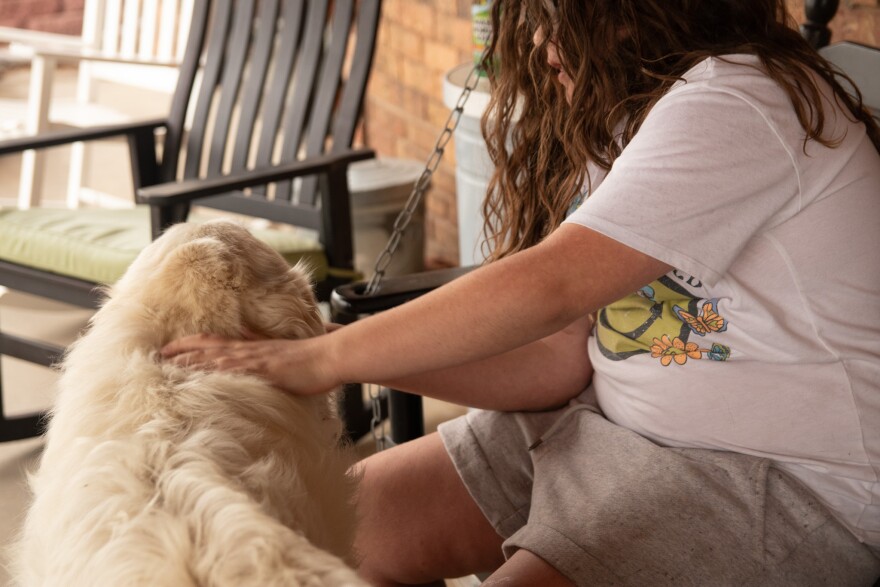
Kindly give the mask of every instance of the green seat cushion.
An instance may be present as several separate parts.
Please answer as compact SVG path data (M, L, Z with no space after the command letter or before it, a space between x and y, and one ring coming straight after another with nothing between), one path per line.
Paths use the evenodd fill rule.
M0 208L0 259L41 270L103 284L113 283L121 276L140 251L150 243L150 214L148 206L139 206L131 209L80 209L76 210L42 209L23 210ZM318 241L296 232L270 229L253 229L252 233L280 253L292 264L304 259L309 264L316 282L324 281L328 274L327 259Z

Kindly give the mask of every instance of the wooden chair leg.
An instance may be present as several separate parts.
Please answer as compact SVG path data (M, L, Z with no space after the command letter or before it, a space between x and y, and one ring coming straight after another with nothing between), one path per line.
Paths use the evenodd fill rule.
M346 437L352 441L356 441L371 431L372 408L364 402L362 384L349 384L344 386L338 398L340 416L343 422Z
M5 442L25 439L35 437L41 435L44 431L44 423L45 414L38 414L8 418L5 413L2 378L2 372L0 372L0 442Z
M37 56L32 60L26 129L27 134L34 135L48 130L49 103L51 99L53 78L55 73L56 65L55 59ZM22 209L27 209L38 204L42 191L44 153L40 153L34 150L22 152L22 157L18 206Z
M396 390L389 390L388 410L390 423L392 441L397 445L423 436L425 432L422 396L420 396Z
M0 442L5 442L19 440L36 437L42 435L44 431L45 414L37 414L39 415L12 418L0 417Z
M7 333L0 332L0 356L9 356L32 363L48 367L57 364L63 355L64 349L56 345L24 339ZM40 413L14 417L7 417L5 412L2 375L0 371L0 442L19 440L30 438L42 435L45 430L46 414Z
M75 143L71 145L69 175L68 174L67 208L72 209L79 208L82 200L81 190L82 192L84 172L87 160L87 156L85 143Z

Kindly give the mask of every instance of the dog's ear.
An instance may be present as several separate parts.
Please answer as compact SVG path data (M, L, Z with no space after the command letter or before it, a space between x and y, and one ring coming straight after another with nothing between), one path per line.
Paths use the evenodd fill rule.
M262 287L258 288L260 294L245 296L241 301L245 324L250 330L271 338L304 338L324 333L324 325L313 291L308 270L299 263L296 267L285 269L261 280Z
M287 273L293 287L302 303L304 311L306 315L304 319L308 326L309 335L323 334L325 331L324 320L319 309L314 289L312 278L312 270L305 261L299 261L296 265L290 268Z

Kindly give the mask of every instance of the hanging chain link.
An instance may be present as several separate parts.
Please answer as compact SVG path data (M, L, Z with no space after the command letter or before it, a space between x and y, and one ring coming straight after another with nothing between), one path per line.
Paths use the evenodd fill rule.
M415 183L406 203L394 222L392 233L387 244L377 258L372 275L363 293L368 296L378 293L386 272L399 245L402 237L420 203L445 152L446 147L459 123L466 103L479 81L479 68L475 66L469 73L465 81L464 86L455 106L452 110L419 178ZM367 388L372 410L370 426L377 453L393 445L393 441L387 437L386 425L387 419L383 418L381 400L381 385L368 384Z
M390 447L393 442L387 437L386 423L387 419L383 419L381 401L381 386L374 384L367 384L367 388L370 400L372 411L372 415L370 423L371 434L376 448L376 452L380 452Z
M479 79L479 67L474 66L469 73L465 81L464 86L455 106L452 110L428 160L419 178L415 183L404 207L397 217L393 226L393 230L388 242L377 258L372 275L366 287L364 294L368 296L378 293L386 272L405 230L411 221L414 214L419 205L444 154L446 146L452 138L461 118L465 104L473 91L477 86Z

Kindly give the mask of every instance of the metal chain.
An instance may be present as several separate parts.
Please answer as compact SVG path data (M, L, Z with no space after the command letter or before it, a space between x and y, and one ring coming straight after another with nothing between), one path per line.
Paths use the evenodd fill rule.
M367 296L377 294L388 267L400 243L401 239L424 195L452 137L459 123L466 103L479 81L479 69L476 65L468 74L462 91L446 122L444 130L440 134L432 152L419 178L415 183L406 203L394 222L392 233L387 244L376 260L373 273L364 292ZM394 444L387 436L386 425L387 419L383 418L381 402L381 386L370 384L367 387L372 409L372 416L370 424L371 432L378 453Z
M370 426L372 437L376 448L376 452L380 452L390 447L393 442L387 437L386 420L382 418L381 399L381 386L374 384L367 384L372 411Z
M464 86L455 106L452 110L419 178L415 183L406 203L396 219L394 224L392 233L387 244L376 260L373 273L363 293L368 296L378 293L388 267L399 244L405 230L409 224L444 154L446 146L449 142L460 121L465 104L478 83L479 79L479 67L475 66L469 73L465 81Z

